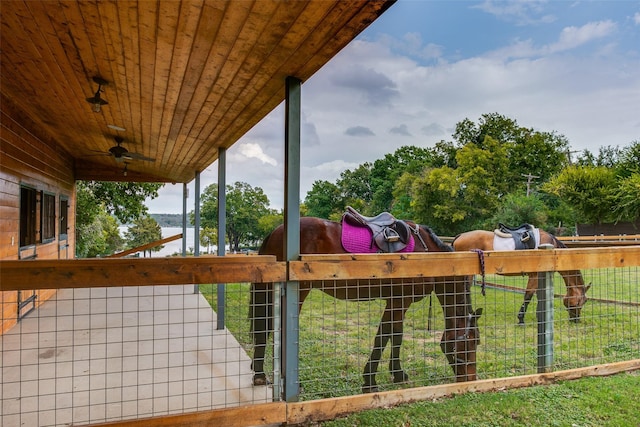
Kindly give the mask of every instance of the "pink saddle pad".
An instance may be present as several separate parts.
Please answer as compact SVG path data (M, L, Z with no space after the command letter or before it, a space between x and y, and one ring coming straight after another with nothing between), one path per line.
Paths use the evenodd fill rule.
M373 241L372 231L367 227L360 227L352 225L342 220L342 233L341 240L343 248L350 253L374 253L379 252L378 248ZM411 235L407 246L399 252L412 252L416 243Z

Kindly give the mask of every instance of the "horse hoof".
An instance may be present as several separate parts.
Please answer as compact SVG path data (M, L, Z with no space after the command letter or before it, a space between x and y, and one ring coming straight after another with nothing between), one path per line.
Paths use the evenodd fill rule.
M362 388L362 393L364 394L371 393L375 393L379 391L377 385L363 385Z
M525 326L525 322L523 320L519 320L518 324L516 325L521 326Z
M265 374L255 374L253 380L253 385L256 386L264 386L269 385L272 383L267 379Z
M409 376L404 371L400 371L398 372L394 372L393 375L393 382L396 384L409 382Z

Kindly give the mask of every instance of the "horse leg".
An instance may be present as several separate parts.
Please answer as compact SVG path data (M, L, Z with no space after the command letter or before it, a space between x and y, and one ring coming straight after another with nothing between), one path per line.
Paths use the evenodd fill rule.
M375 377L382 353L390 338L392 332L391 317L392 319L391 300L387 300L387 304L379 325L374 341L372 351L363 371L364 382L362 389L363 393L377 392L378 389Z
M520 325L524 325L524 319L528 306L536 292L538 286L537 275L535 274L529 274L529 277L525 293L523 302L518 313L518 319Z
M267 342L273 323L272 317L273 313L272 289L269 284L261 283L255 283L251 285L250 298L250 314L251 330L254 346L254 352L251 367L254 372L253 385L267 385L269 382L266 377L264 370L264 361Z
M389 370L393 377L393 383L402 383L407 382L409 378L407 373L402 369L400 361L400 352L403 339L403 325L405 314L408 308L408 307L405 308L402 300L398 300L403 304L400 308L394 308L392 311L392 324L391 347L391 355L389 363Z

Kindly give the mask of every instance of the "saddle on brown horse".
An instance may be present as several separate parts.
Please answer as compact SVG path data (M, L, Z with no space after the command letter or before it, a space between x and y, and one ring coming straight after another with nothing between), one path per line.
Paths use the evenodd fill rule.
M390 253L401 251L406 248L410 241L411 235L410 227L403 220L398 220L390 213L384 212L374 217L367 217L362 215L352 207L348 206L346 211L343 215L343 221L353 226L369 228L372 234L373 242L380 251Z
M537 244L534 232L534 226L530 224L523 224L517 227L510 227L502 223L499 223L498 228L494 232L498 237L511 238L515 241L515 250L526 249L536 249Z

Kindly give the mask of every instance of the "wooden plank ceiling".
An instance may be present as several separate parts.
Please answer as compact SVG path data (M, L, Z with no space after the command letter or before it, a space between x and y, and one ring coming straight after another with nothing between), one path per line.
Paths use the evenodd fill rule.
M28 118L74 160L76 180L187 182L215 161L220 147L228 148L283 100L285 76L295 76L305 81L391 5L396 0L302 1L293 0L183 1L170 0L150 1L81 0L19 1L2 1L0 45L1 52L0 89L3 100ZM106 80L99 97L108 102L96 114L87 99L93 97L98 88L94 76ZM116 137L122 138L122 145L130 152L118 158L108 152L116 143Z

